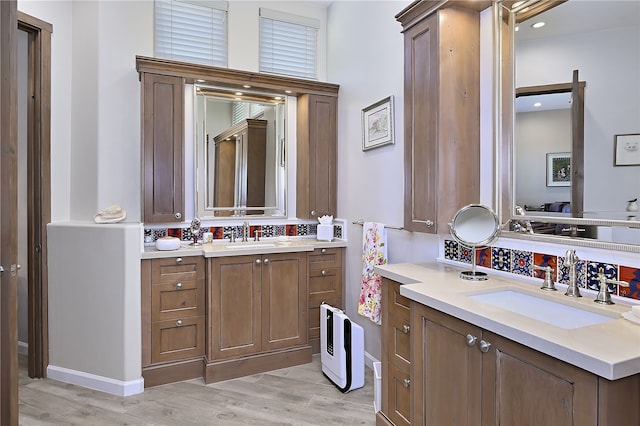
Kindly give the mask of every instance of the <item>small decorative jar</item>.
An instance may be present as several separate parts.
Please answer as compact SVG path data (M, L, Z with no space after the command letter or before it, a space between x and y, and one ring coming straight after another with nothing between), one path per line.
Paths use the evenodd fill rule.
M626 210L629 212L637 212L639 209L637 201L637 198L634 199L630 200L629 199L628 204Z

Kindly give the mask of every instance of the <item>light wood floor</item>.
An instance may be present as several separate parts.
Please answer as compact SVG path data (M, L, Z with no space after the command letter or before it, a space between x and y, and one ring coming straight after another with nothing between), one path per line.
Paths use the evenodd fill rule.
M21 425L261 425L375 425L375 416L373 405L373 375L371 369L365 368L365 387L342 395L321 373L320 357L316 355L309 364L207 385L201 380L191 380L147 389L141 394L129 397L120 397L48 379L41 380L28 378L25 357L21 357L19 394L20 418Z

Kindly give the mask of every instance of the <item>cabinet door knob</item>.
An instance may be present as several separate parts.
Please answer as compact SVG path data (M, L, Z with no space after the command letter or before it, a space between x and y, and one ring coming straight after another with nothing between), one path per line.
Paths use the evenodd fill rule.
M428 227L432 227L434 224L435 223L431 220L427 220L425 223L426 226Z
M179 258L176 258L176 263L182 263L182 261L183 261L181 257L177 257Z
M409 379L403 379L402 383L405 388L408 388L410 386L411 380Z
M183 324L182 320L177 320L176 322L176 326L179 327L181 327Z
M324 247L322 250L321 248L321 253L324 254L326 253L326 249Z
M315 216L316 215L316 211L314 210L313 210L310 212L311 216Z
M179 220L182 218L182 214L179 212L178 212L174 214L174 217Z
M264 264L268 264L269 263L269 259L267 258L264 259Z
M480 351L484 353L486 353L489 351L491 344L483 340L481 340L479 344Z
M183 285L181 282L177 282L179 283L176 283L176 288L178 289L182 289Z
M261 259L256 259L255 263L257 264L261 264Z
M404 334L408 334L410 331L410 326L405 324L405 325L402 326L402 331Z
M471 347L475 345L477 341L477 337L470 334L467 334L466 337L466 342L469 347Z
M325 276L327 272L325 271L327 270L322 270L321 273L322 276Z

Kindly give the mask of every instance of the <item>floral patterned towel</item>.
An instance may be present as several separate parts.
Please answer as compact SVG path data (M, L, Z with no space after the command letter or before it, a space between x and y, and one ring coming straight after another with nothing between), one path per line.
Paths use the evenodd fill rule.
M374 265L382 265L387 263L386 230L383 224L368 222L363 223L363 244L362 269L361 290L358 309L358 314L366 317L377 324L381 324L382 320L381 315L381 277L374 272Z

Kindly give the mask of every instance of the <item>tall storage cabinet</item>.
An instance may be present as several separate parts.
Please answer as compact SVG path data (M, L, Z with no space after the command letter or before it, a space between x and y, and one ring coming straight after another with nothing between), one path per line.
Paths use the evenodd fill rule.
M403 25L405 66L404 113L405 121L405 229L416 232L449 233L448 223L457 210L469 203L479 203L480 103L480 39L479 10L448 7L434 10L434 2L421 1L415 2L395 17ZM479 9L481 2L475 2Z
M142 92L142 167L143 173L142 182L143 186L142 195L142 220L146 223L161 223L182 221L184 214L184 174L183 170L184 128L184 81L182 77L170 76L141 72Z
M324 95L305 94L298 97L297 110L297 218L312 219L325 215L337 215L337 97Z

